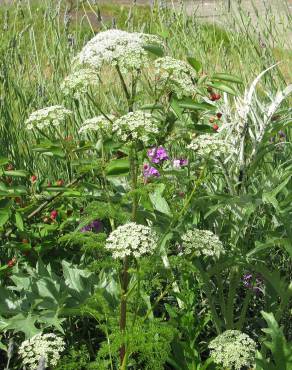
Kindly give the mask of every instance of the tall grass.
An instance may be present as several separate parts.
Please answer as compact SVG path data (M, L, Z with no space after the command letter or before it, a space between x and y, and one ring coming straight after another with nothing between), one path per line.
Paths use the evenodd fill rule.
M292 77L288 67L292 56L287 47L287 23L280 29L272 15L251 21L251 17L241 8L232 9L231 13L222 20L224 27L209 23L202 23L196 15L187 16L182 9L163 9L137 6L121 7L114 5L101 5L78 1L28 1L16 2L10 6L1 6L0 13L1 21L0 48L0 138L1 155L9 157L18 168L26 168L31 172L38 172L55 176L59 173L59 169L52 163L36 156L32 150L32 143L23 128L23 122L31 111L41 107L64 102L64 98L60 92L59 85L69 69L69 62L86 41L92 37L99 29L114 27L157 34L164 38L167 45L173 55L180 57L190 54L203 63L203 71L227 71L241 77L245 83L249 81L263 70L281 60L281 64L273 72L265 77L265 89L275 92L278 88L283 88ZM113 88L111 92L99 91L99 104L113 110L118 109L122 95L118 88ZM75 118L77 125L88 116L91 108L84 105L79 107L78 114ZM76 127L68 129L68 134L73 130L76 135ZM106 80L111 80L111 76L106 76Z

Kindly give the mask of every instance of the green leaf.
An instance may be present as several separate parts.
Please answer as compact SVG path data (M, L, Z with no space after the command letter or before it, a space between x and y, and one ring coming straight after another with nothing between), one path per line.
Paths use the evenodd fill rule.
M208 111L212 110L212 111L216 109L217 108L213 105L206 102L198 102L193 100L189 98L185 98L178 101L179 107L186 109L198 111L196 110L208 110Z
M15 215L15 221L17 228L21 231L23 231L24 230L24 226L23 219L20 213L18 212L16 212Z
M118 159L115 159L113 160L108 163L106 167L106 175L109 176L124 176L128 174L129 173L130 165L128 157L124 158Z
M148 45L144 45L143 48L147 51L159 57L162 57L164 55L164 51L163 48L155 44L146 44Z
M172 214L169 206L167 202L163 196L162 195L165 189L165 184L158 184L155 189L155 191L149 194L149 197L154 209L160 212L169 216L173 215Z
M14 177L26 177L28 176L28 172L23 170L13 170L9 171L4 171L4 175Z
M188 59L187 60L190 65L197 71L195 72L199 72L202 68L202 63L194 58L195 57L190 56L186 58Z
M29 313L26 317L22 314L18 314L18 315L12 317L12 318L5 320L3 320L3 324L5 324L5 330L13 330L16 332L23 332L26 336L28 339L41 331L35 327L35 322L37 321L38 317L39 316L33 316Z
M4 166L4 165L9 163L9 159L4 157L0 157L0 166Z
M211 80L217 80L231 82L238 83L242 84L243 82L240 78L234 75L225 73L217 73L213 75L212 74Z
M0 227L6 224L9 219L11 215L11 213L10 209L6 208L7 209L0 209Z
M227 93L233 95L237 95L236 91L230 86L229 85L218 82L210 82L209 85L210 86L216 89Z

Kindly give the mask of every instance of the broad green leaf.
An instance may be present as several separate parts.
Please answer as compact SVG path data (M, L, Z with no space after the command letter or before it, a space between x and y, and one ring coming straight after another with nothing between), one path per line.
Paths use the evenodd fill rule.
M25 230L24 229L24 225L22 215L18 212L16 212L15 215L15 220L17 228L21 231Z
M195 57L190 56L186 58L188 59L187 60L190 65L197 71L195 72L199 72L202 68L202 63L194 58Z
M108 163L106 167L106 175L109 176L124 176L128 174L129 173L130 165L128 157L124 158L118 159L115 159L113 160Z
M164 55L164 51L163 48L155 44L146 44L148 45L144 45L143 48L147 51L159 57L162 57Z
M224 84L220 82L210 82L209 85L210 86L216 89L227 93L233 95L237 95L236 91L230 86L226 84Z
M40 329L37 329L35 325L36 321L38 320L38 316L34 316L30 314L26 316L23 315L25 314L19 314L15 316L14 316L9 319L4 320L2 321L6 324L5 326L5 330L14 330L14 332L23 332L27 338L29 338L35 335L40 332Z
M157 185L154 191L148 195L155 210L156 210L160 212L169 216L173 215L172 214L169 206L167 202L163 196L162 195L165 189L165 185L163 184L161 184Z
M11 213L10 209L6 208L7 209L0 209L0 227L6 224L9 219L11 215Z

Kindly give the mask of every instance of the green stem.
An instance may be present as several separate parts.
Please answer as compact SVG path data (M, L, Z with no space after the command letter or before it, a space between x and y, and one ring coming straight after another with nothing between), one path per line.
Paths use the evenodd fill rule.
M233 329L234 327L234 302L237 288L238 284L239 271L237 266L233 268L232 269L230 273L229 286L228 298L227 301L226 318L225 316L226 322L226 328L229 329Z
M123 270L121 276L121 296L120 317L120 330L123 337L125 334L126 325L127 307L127 292L129 280L128 267L128 258L127 255L124 259L123 264ZM126 353L126 347L125 340L124 342L121 346L120 351L120 358L121 368L122 368L124 361L124 360Z
M236 324L236 328L241 331L246 317L247 311L252 295L253 294L251 290L248 290L247 294L246 295L244 300L243 305L241 312L240 317L237 323Z

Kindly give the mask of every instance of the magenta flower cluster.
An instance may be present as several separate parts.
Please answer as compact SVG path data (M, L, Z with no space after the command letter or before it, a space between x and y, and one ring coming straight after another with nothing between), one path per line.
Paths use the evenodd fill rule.
M165 161L169 160L169 156L165 148L161 146L157 147L154 147L148 150L147 153L149 159L152 163L159 164L163 163ZM159 171L154 167L151 166L147 164L144 164L143 169L143 174L145 178L154 177L159 177L160 175ZM173 159L172 162L172 166L177 169L181 167L185 166L189 163L187 159L180 158L182 159Z
M101 231L102 231L103 226L102 222L98 220L94 220L89 224L85 226L80 229L80 232L93 232L97 233Z

